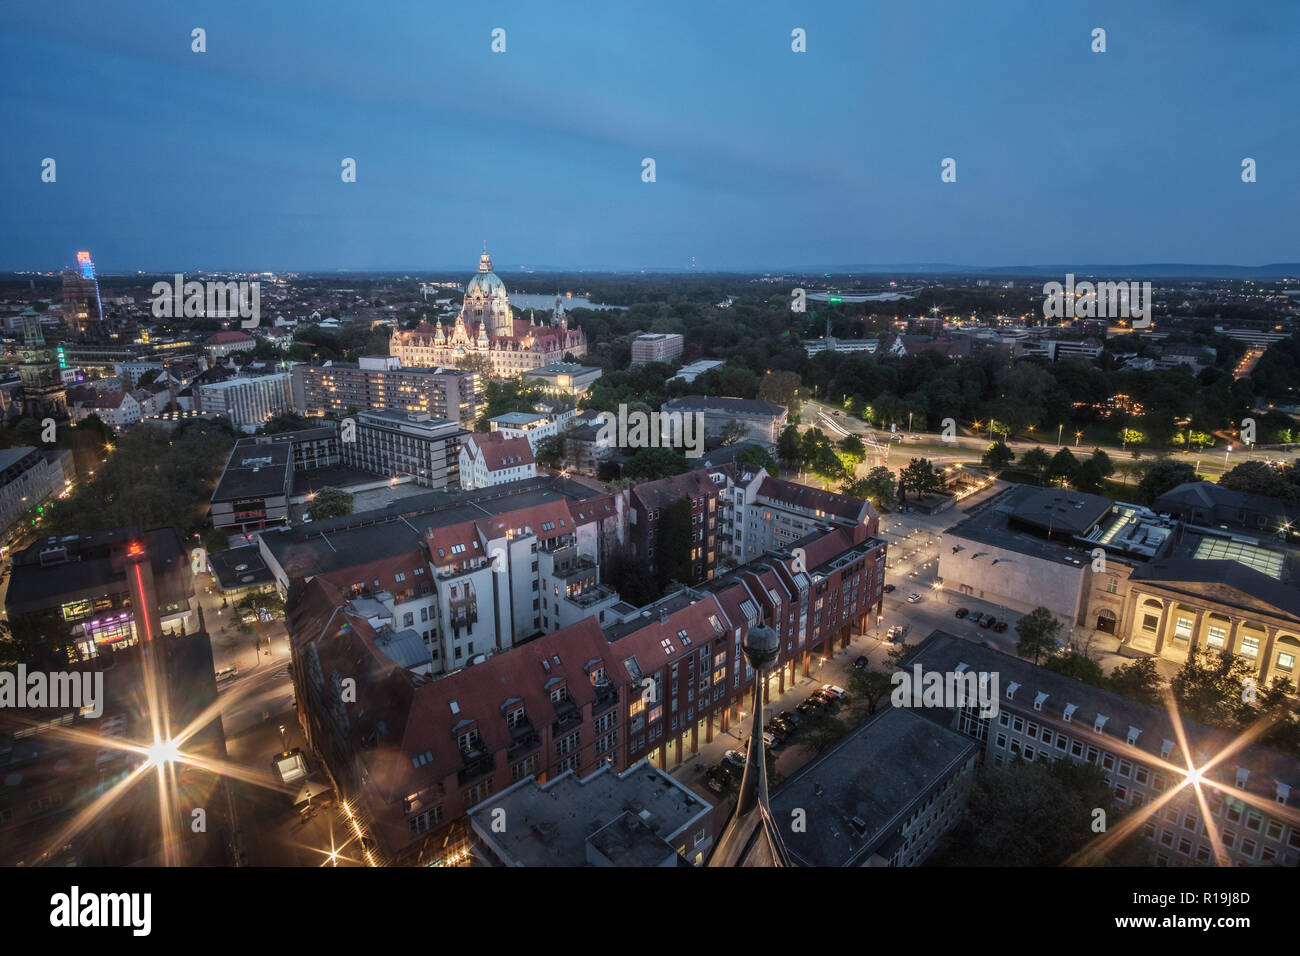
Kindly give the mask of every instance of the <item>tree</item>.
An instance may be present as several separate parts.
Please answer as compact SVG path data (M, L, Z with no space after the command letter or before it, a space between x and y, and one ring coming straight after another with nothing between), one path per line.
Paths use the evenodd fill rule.
M534 456L537 465L557 470L562 467L565 457L565 435L558 433L542 439L537 445Z
M1016 630L1019 637L1017 652L1021 657L1030 657L1036 665L1040 657L1054 654L1059 646L1058 636L1062 625L1049 609L1039 606L1019 620L1016 625Z
M736 463L749 465L758 468L762 468L774 477L780 477L780 469L769 453L760 445L750 444L736 454Z
M354 498L352 494L341 489L327 487L314 494L311 504L308 509L308 514L313 521L333 518L348 515L353 512Z
M942 473L936 470L927 459L914 459L900 471L899 482L905 499L907 491L911 491L916 498L945 491L946 483Z
M809 463L809 467L812 472L827 481L835 481L844 477L846 473L844 466L840 458L829 445L822 445L817 448L815 456Z
M1063 759L1047 764L1015 759L1007 766L999 768L986 764L977 769L972 779L966 813L935 852L931 864L943 866L1059 866L1087 847L1094 835L1095 808L1103 808L1111 829L1120 815L1114 803L1114 795L1100 766ZM1105 858L1095 853L1088 862L1117 865L1142 865L1150 853L1140 831L1118 847L1108 849Z
M596 476L599 481L608 483L609 482L620 480L622 476L622 467L617 461L603 461L598 464L597 469Z
M848 690L854 703L855 708L865 706L868 715L875 713L882 702L888 699L893 689L893 684L890 675L879 671L863 668L855 668L850 673L848 679Z
M885 509L892 509L898 504L898 481L894 473L884 466L877 466L869 471L863 480L867 498L878 508Z
M1114 668L1105 686L1132 699L1153 705L1159 704L1163 684L1156 669L1155 658L1144 657Z
M1073 483L1079 471L1079 463L1073 454L1068 448L1062 447L1051 459L1044 473L1044 478L1048 483L1065 486Z
M648 479L655 480L660 478L684 473L690 467L684 457L672 449L660 447L645 447L637 450L623 465L623 477L632 480Z
M1300 469L1294 465L1279 467L1260 461L1249 461L1239 464L1220 478L1219 486L1246 493L1291 500L1300 499Z
M801 436L797 427L792 425L788 425L782 430L777 443L777 454L779 459L786 463L787 467L797 467L802 464L803 460Z
M771 371L760 380L757 395L759 399L787 407L791 416L797 416L801 406L799 395L802 383L798 373L787 371Z
M981 459L983 465L995 472L999 472L1006 468L1014 459L1015 455L1003 441L999 440L988 446Z
M229 537L227 533L224 529L216 528L207 535L205 542L205 548L208 553L214 553L226 550L229 546Z
M1040 447L1034 447L1020 456L1019 469L1032 477L1036 481L1041 481L1052 460L1044 449Z
M1197 477L1193 466L1182 462L1162 458L1154 462L1147 471L1138 486L1138 494L1143 504L1152 505L1160 495L1184 483L1197 481Z
M866 447L859 436L850 434L839 442L839 452L847 470L852 471L856 465L864 460L866 455Z
M720 435L720 442L722 446L727 446L736 444L745 439L748 434L748 428L741 422L733 420L727 423Z
M1248 723L1253 713L1253 707L1243 700L1243 689L1256 672L1254 666L1230 652L1201 647L1186 659L1169 684L1179 710L1186 717L1214 725L1234 728L1243 723Z
M1099 687L1106 687L1106 678L1103 670L1098 663L1085 655L1077 652L1053 653L1042 663L1045 668Z

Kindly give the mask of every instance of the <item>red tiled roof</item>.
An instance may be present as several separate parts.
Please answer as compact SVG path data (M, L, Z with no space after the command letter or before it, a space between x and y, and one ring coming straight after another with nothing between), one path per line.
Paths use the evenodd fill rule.
M467 443L472 444L484 461L486 468L490 471L497 471L504 468L524 466L535 463L531 446L525 437L507 437L499 432L474 433L465 439Z
M254 341L253 337L243 332L231 330L233 331L224 331L215 333L207 339L205 344L210 345L214 345L244 343L251 343Z
M814 511L821 511L828 515L853 520L869 518L873 512L869 505L861 500L779 479L768 477L760 486L758 494L797 507Z
M344 569L324 573L319 576L344 592L357 583L369 588L374 588L374 582L378 579L380 590L401 591L422 580L428 583L427 570L422 552L417 550L379 560L360 564ZM405 581L398 581L395 576L400 573L405 576ZM417 569L423 573L416 574Z
M428 529L425 533L425 540L429 550L431 562L435 565L442 567L458 565L470 559L486 557L486 552L477 526L474 520L453 525Z

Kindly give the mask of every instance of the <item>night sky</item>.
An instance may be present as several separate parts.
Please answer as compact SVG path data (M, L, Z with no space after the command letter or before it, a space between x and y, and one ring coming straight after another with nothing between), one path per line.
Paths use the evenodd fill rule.
M485 238L497 267L654 269L756 270L906 263L1001 265L1176 262L1254 265L1299 259L1300 125L1295 122L1300 5L1271 2L927 2L761 3L718 0L640 3L530 2L114 2L7 4L0 12L0 209L0 270L54 270L73 264L76 249L91 249L100 270L474 269ZM940 182L941 160L957 160L957 182ZM1090 51L1094 27L1106 28L1107 53ZM357 182L340 181L344 157L357 160ZM57 182L41 182L43 158L57 160ZM206 29L207 53L191 52L194 27ZM1256 159L1258 182L1242 183L1244 157ZM807 53L791 52L794 28L805 29ZM491 31L505 29L506 53L493 53ZM642 182L644 157L655 159L657 182Z

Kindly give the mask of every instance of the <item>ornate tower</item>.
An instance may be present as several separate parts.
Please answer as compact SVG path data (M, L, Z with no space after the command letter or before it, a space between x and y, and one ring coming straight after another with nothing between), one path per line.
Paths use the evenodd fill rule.
M485 243L477 274L468 282L461 314L466 324L476 322L480 324L479 337L485 335L492 338L513 336L513 319L508 294L502 282L492 270L492 262Z

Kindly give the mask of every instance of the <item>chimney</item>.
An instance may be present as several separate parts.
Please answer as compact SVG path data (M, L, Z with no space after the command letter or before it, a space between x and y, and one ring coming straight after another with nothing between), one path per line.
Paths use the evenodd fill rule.
M666 603L661 603L660 608L660 624L667 624L669 615Z

